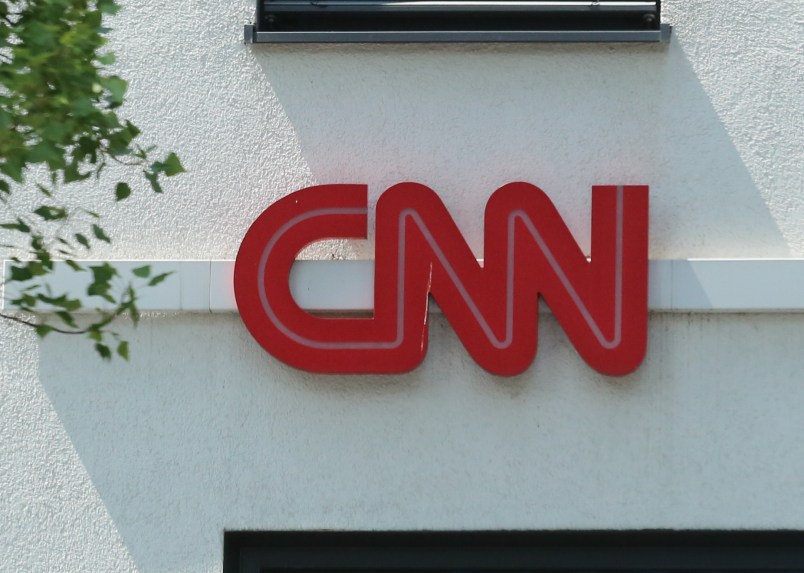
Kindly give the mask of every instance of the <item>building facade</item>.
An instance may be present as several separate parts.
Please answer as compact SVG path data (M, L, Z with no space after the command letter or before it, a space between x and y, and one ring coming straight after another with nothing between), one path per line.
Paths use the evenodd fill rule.
M84 340L53 336L40 343L29 331L0 321L0 571L221 572L224 531L599 530L804 529L804 315L793 312L651 312L646 360L634 373L617 379L598 374L581 360L552 316L541 315L538 358L526 372L511 378L492 377L471 360L442 315L432 316L429 353L423 365L404 375L317 375L285 366L258 347L236 313L147 313L138 328L121 327L131 341L131 362L101 362ZM274 201L300 188L323 183L366 183L371 208L385 189L403 180L425 183L440 195L474 252L483 256L482 209L493 190L513 180L535 183L550 196L585 252L590 246L591 187L598 184L650 185L650 260L804 258L804 7L799 0L663 2L663 19L674 27L668 44L243 44L243 27L254 15L251 1L162 3L134 0L114 20L113 44L121 75L131 81L126 111L152 141L179 153L188 173L172 180L161 197L142 192L116 208L103 189L91 191L115 234L113 244L92 254L101 258L140 260L232 260L250 223ZM311 259L372 259L371 240L317 243L302 254Z

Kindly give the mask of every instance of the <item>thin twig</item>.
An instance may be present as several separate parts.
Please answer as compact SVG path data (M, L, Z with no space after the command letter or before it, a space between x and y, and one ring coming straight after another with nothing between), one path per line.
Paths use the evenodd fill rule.
M5 313L0 312L0 318L12 321L33 328L41 325L41 323L31 322L19 317ZM47 324L47 325L52 331L64 334L85 334L89 332L89 329L77 330L67 330Z

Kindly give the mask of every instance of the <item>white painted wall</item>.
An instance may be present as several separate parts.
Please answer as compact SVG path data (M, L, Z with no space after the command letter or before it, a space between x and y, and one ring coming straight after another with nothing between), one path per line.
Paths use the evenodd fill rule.
M525 375L507 380L491 378L471 362L442 318L434 319L429 358L421 368L403 377L318 377L291 370L263 353L234 316L153 315L132 333L132 363L102 364L82 340L52 337L40 345L27 331L0 323L0 571L219 572L223 529L704 528L804 528L804 315L656 315L651 318L648 360L638 372L624 379L601 378L582 363L552 320L543 316L539 359ZM534 181L551 195L583 245L588 245L589 189L594 183L648 183L652 186L651 258L804 256L804 5L798 0L665 1L665 18L676 27L670 46L243 46L241 29L253 10L251 1L135 2L117 17L114 43L122 74L131 80L128 113L156 143L179 150L189 171L160 198L145 194L113 210L103 189L86 190L104 204L116 241L96 256L151 259L233 258L246 227L271 201L304 185L321 182L367 182L373 202L390 183L414 179L438 189L479 255L482 206L495 187L512 180ZM371 257L371 243L337 243L310 250L310 257Z

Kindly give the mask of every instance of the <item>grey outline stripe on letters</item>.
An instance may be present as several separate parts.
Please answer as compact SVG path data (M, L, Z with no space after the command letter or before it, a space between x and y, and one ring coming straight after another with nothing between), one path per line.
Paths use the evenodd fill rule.
M514 312L513 305L515 236L514 229L517 218L523 222L601 346L607 349L613 349L619 346L622 338L623 291L623 222L624 210L623 199L624 191L622 186L617 186L616 218L615 291L615 315L614 336L610 341L603 333L527 213L522 210L510 212L507 222L508 239L506 279L506 319L505 338L501 340L497 338L447 258L416 210L411 208L401 211L399 217L399 234L397 312L396 338L392 341L370 341L322 342L303 337L292 331L278 319L269 302L264 287L264 278L267 259L279 239L290 229L303 221L317 216L367 214L366 208L331 208L315 210L293 218L277 230L262 253L258 270L258 291L262 307L272 324L286 336L301 345L317 349L392 349L400 346L404 338L404 312L406 237L406 220L410 219L416 224L491 344L498 349L508 348L513 343L513 330Z

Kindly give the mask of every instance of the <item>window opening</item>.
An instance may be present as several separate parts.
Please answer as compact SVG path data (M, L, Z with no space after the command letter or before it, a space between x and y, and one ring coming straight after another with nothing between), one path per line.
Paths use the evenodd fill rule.
M659 42L669 40L671 27L661 22L661 0L322 0L257 0L256 23L245 27L245 42L265 43L308 42Z
M804 573L804 532L709 531L497 532L224 532L224 573L524 573L768 573L773 572Z

